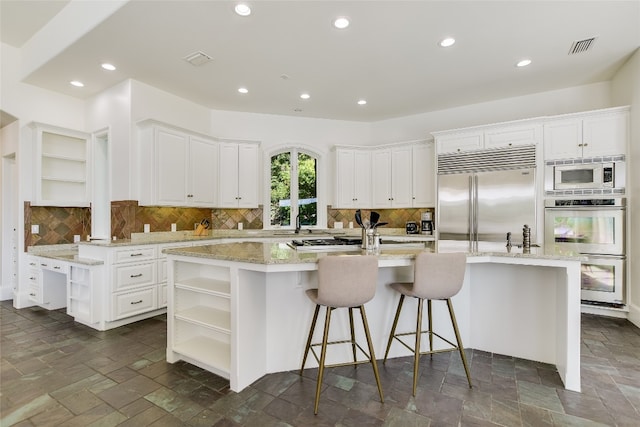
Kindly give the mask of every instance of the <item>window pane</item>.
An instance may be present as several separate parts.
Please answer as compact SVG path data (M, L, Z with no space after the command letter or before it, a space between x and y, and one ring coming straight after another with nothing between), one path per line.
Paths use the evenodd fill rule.
M271 158L271 193L270 216L270 221L271 225L279 225L286 226L291 225L291 156L289 152L276 155Z
M317 210L318 206L317 199L317 160L307 154L299 153L298 156L298 201L301 225L317 225Z

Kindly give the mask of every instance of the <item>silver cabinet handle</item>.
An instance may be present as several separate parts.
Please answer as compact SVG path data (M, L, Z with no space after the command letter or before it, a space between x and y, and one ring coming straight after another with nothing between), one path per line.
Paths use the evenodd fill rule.
M142 277L143 274L141 273L133 275L130 275L131 279L132 278Z
M134 254L130 254L131 258L132 257L142 256L144 254L142 253L136 253Z
M139 304L143 302L142 300L137 300L139 301L133 301L129 304L134 305Z

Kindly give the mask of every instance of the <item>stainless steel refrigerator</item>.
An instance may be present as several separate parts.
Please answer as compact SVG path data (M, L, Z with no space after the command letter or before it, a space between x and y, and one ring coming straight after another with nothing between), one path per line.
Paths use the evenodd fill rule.
M511 233L512 242L514 246L522 244L523 228L525 224L531 227L531 235L536 236L536 204L535 147L526 151L509 149L484 151L442 156L438 157L438 198L436 227L438 231L439 247L447 246L469 251L487 251L505 248L507 240L507 233Z

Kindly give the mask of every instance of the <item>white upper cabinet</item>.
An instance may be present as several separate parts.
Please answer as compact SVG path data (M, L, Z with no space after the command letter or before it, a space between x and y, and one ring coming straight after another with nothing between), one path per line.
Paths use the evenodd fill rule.
M542 139L541 134L541 123L533 122L510 124L499 124L468 129L469 130L458 130L438 132L433 134L436 140L438 154L445 153L460 152L484 149L502 148L523 145L535 145L540 143Z
M141 134L140 179L140 194L139 201L140 205L215 207L217 201L217 192L218 144L214 139L205 137L169 127L154 125L142 129Z
M373 208L395 208L412 207L412 198L413 194L412 183L412 150L411 146L398 147L374 150L372 154Z
M85 207L90 205L90 134L38 123L31 123L34 134L35 155L34 162L34 191L32 205L47 206L58 206Z
M433 142L415 144L412 148L412 187L413 191L412 202L412 207L434 207L436 203L436 180L435 157L435 146Z
M457 132L450 134L439 136L440 133L434 135L436 139L437 148L439 153L459 152L473 150L482 149L484 146L484 135L482 131L471 131L469 132Z
M259 185L259 144L251 142L221 142L220 146L219 161L219 201L218 206L224 208L257 208L259 203L259 195L258 191Z
M334 208L371 208L371 154L369 150L357 148L336 148L336 195Z
M544 146L545 160L570 159L585 157L626 154L629 135L629 114L627 106L572 115L550 120L544 124Z

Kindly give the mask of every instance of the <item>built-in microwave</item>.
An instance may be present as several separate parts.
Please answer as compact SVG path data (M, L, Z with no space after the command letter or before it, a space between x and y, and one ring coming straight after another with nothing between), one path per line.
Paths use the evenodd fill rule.
M547 195L592 194L624 194L626 169L623 155L615 157L550 161L546 161L545 178L545 191Z

